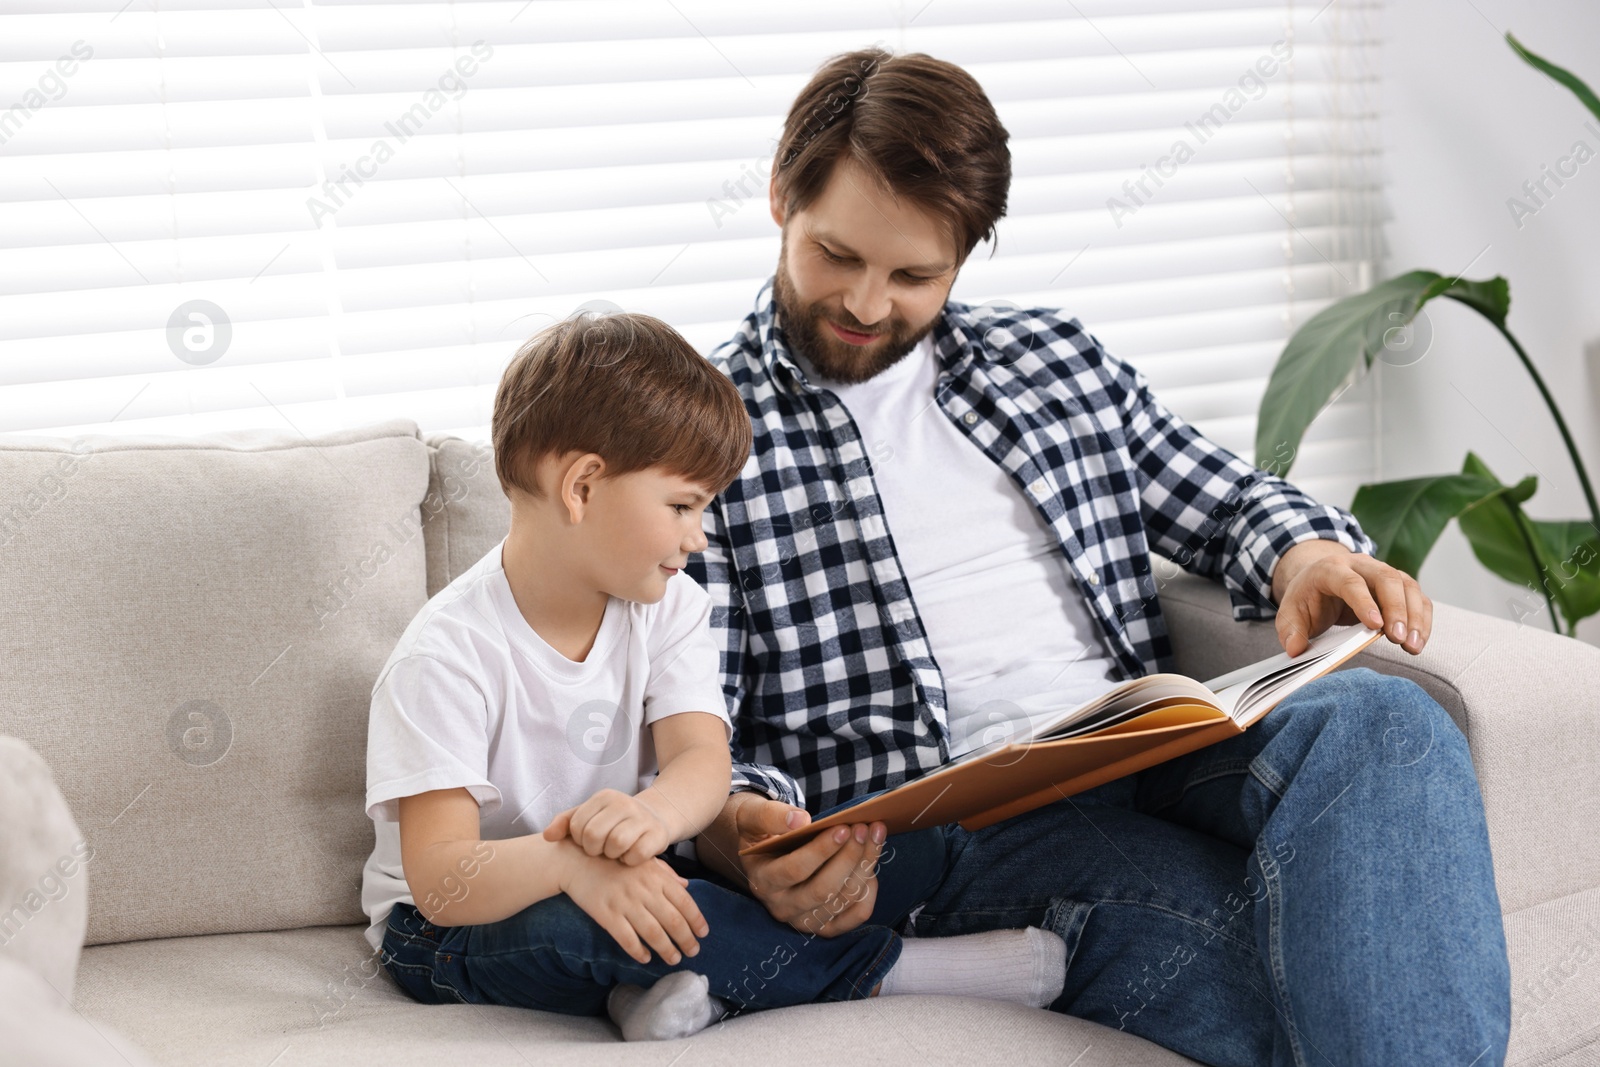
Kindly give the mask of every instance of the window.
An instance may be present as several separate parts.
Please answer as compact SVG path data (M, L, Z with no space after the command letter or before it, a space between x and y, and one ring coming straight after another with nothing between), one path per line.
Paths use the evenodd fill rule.
M10 0L0 30L0 433L193 433L246 426L292 427L303 433L404 415L431 431L485 437L494 387L510 353L540 326L595 298L665 318L706 353L729 337L775 264L779 240L764 200L770 157L789 103L823 58L870 43L960 63L985 86L1012 135L1015 182L995 253L980 245L956 285L956 299L1062 307L1149 377L1163 401L1226 446L1251 457L1256 405L1288 333L1332 298L1370 285L1380 213L1368 4L1176 0L830 2L774 5L687 0L373 3L261 0ZM1296 482L1340 502L1375 468L1371 386L1364 380L1317 422L1296 460Z

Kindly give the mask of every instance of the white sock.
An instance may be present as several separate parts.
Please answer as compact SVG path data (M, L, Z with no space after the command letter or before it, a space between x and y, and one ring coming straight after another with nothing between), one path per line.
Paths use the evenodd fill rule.
M686 1037L702 1030L723 1016L728 1007L722 1000L709 994L709 982L706 976L690 971L677 971L664 976L647 989L634 984L619 984L607 995L607 1013L619 1027L627 1041L672 1039Z
M1061 994L1065 980L1066 948L1064 941L1052 931L1031 927L1020 930L998 930L961 936L905 939L900 956L882 981L878 996L926 993L957 995L1012 1001L1039 1008L1046 1007Z

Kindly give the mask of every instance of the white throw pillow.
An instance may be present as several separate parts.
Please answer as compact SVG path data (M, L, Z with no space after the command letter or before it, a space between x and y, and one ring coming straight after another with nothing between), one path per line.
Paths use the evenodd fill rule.
M88 1021L71 1005L80 953L87 925L88 848L45 760L25 740L0 734L0 1035L4 1035L3 1061L33 1067L90 1067L125 1062L133 1067L154 1067L149 1059L109 1027Z
M0 734L0 959L10 959L30 969L69 1002L72 997L79 955L87 925L87 846L46 761L24 740Z
M155 1067L154 1062L126 1039L102 1023L92 1023L63 1001L37 973L6 957L0 955L0 1033L5 1035L4 1062L29 1067L104 1067L111 1064L129 1067Z

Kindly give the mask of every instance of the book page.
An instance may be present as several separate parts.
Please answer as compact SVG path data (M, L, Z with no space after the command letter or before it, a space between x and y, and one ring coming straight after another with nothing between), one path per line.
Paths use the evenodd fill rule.
M1285 652L1211 680L1206 684L1216 692L1219 705L1242 727L1247 727L1274 705L1305 684L1333 669L1381 635L1381 630L1357 623L1331 627L1310 641L1303 652L1292 658Z
M996 740L987 744L976 744L952 757L951 763L967 762L987 756L1006 745L1081 735L1128 719L1157 707L1180 703L1204 703L1225 712L1217 703L1214 695L1197 681L1182 675L1162 673L1125 681L1108 691L1066 712L1033 714L1027 699L1014 702L1027 721L997 732Z
M1244 726L1303 683L1325 672L1369 642L1379 632L1359 624L1333 627L1310 641L1306 650L1292 659L1284 652L1204 682L1174 673L1159 673L1128 680L1076 707L1056 715L1032 714L1026 699L1016 702L1020 711L1032 721L999 732L994 743L976 745L954 756L950 763L969 762L989 755L1005 745L1080 736L1126 721L1149 710L1175 703L1211 705Z
M1162 674L1149 676L1144 681L1151 683L1106 705L1095 712L1070 723L1060 724L1036 735L1032 740L1043 741L1083 735L1123 722L1160 708L1178 705L1216 707L1217 701L1213 694L1199 683L1184 676Z

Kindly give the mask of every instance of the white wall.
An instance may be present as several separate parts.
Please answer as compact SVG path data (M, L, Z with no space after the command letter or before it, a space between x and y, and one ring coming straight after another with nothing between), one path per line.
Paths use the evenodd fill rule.
M1502 274L1511 286L1509 325L1546 381L1566 418L1592 482L1600 481L1600 417L1600 155L1588 161L1518 227L1506 205L1543 168L1572 153L1576 140L1600 154L1600 124L1572 94L1523 62L1502 39L1508 29L1528 49L1573 72L1600 91L1600 5L1588 0L1391 0L1382 18L1383 136L1390 190L1386 276L1422 268L1479 279ZM1497 331L1475 313L1449 300L1428 305L1434 339L1427 355L1411 366L1378 366L1381 410L1380 480L1457 471L1467 450L1474 450L1504 482L1539 474L1539 490L1526 507L1534 518L1585 518L1589 512L1567 451L1530 378ZM1422 568L1419 580L1432 599L1516 619L1513 602L1537 609L1524 622L1550 629L1541 598L1495 577L1481 566L1453 522ZM1600 645L1600 615L1579 625L1580 638Z

